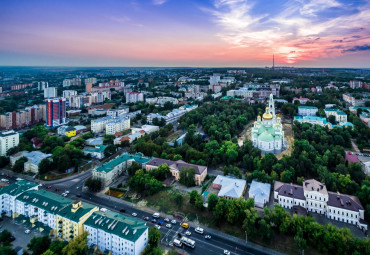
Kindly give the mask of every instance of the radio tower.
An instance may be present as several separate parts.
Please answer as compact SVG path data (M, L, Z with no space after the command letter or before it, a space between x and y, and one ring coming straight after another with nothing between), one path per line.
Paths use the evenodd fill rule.
M274 53L273 56L273 61L272 70L274 70Z

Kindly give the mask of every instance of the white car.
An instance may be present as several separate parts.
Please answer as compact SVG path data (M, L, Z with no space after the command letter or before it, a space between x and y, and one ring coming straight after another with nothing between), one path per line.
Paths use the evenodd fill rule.
M151 216L154 218L158 218L157 219L161 216L160 215L159 213L155 213Z
M195 227L195 232L201 234L205 233L204 232L203 228L197 227L196 229Z
M172 220L171 222L172 224L176 224L177 223L176 220Z
M158 231L161 227L162 226L156 225L155 226L156 229L157 227Z
M105 208L100 208L100 211L105 212L108 210Z
M67 191L64 192L67 194L69 194L71 192L67 190Z
M191 232L190 231L186 231L185 234L185 235L190 236L191 234Z
M166 224L167 229L168 228L171 228L173 226L170 224Z
M164 219L165 222L169 222L170 220L167 218Z
M64 197L65 197L69 194L64 193L60 194Z
M135 217L137 216L137 213L132 213L132 216Z
M224 254L226 255L230 255L230 251L226 250L224 250Z
M30 234L31 231L28 229L26 229L25 232L25 234Z
M205 235L205 239L211 239L211 236L209 235Z

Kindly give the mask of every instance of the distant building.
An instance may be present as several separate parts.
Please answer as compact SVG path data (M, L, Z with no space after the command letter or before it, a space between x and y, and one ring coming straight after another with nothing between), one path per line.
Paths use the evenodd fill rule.
M195 105L186 105L176 109L172 110L171 112L165 115L164 116L158 113L150 113L147 117L147 122L151 125L156 117L159 122L162 118L163 119L166 121L166 124L172 123L176 121L182 116L186 114L188 112L197 108L199 106Z
M63 82L63 87L76 86L81 86L81 79L79 78L74 78L70 79L64 79Z
M220 190L218 194L219 197L223 197L227 199L232 199L243 198L244 195L246 190L247 185L246 180L234 178L234 177L218 175L214 181L213 180L212 186L214 189L218 189Z
M109 117L105 117L94 120L91 121L91 131L95 133L99 133L105 131L107 135L108 134L112 134L112 135L118 132L126 130L130 128L130 118L127 116L115 117L107 116Z
M347 122L347 114L341 110L337 109L330 108L328 109L324 109L324 111L326 115L327 118L329 118L329 116L335 116L335 120L338 122Z
M313 179L303 181L303 187L293 184L283 183L276 180L274 184L274 200L283 207L291 209L294 207L298 207L307 210L307 212L311 212L325 215L327 218L355 225L362 230L367 230L367 225L364 221L364 215L365 211L358 198L353 196L327 191L325 184L319 182Z
M363 82L361 81L353 80L351 81L350 82L350 88L355 89L363 88Z
M8 131L1 131L0 134L0 156L6 156L8 150L16 146L18 146L19 142L19 133L12 130Z
M298 115L303 116L315 116L318 111L318 108L317 107L307 106L299 106L298 109Z
M310 101L308 98L303 98L301 95L300 98L298 98L294 97L292 101L293 104L295 101L299 101L301 105L302 103L303 105Z
M249 191L249 198L253 198L255 206L260 208L264 208L265 205L269 202L270 196L271 185L268 183L263 183L253 180L250 186Z
M359 117L360 117L360 118L366 125L370 126L370 113L368 112L364 113L366 112L362 113L361 113Z
M105 145L97 145L94 147L85 147L83 150L84 155L86 155L90 154L92 158L103 159L105 157L104 152L104 150L108 147Z
M43 153L40 151L33 151L29 152L25 151L22 151L10 156L10 165L13 166L17 160L23 157L27 157L27 162L24 163L24 170L25 172L29 171L33 173L37 174L39 169L39 164L42 160L46 158L50 158L53 154L47 154Z
M85 84L90 83L94 84L97 83L97 78L93 77L89 78L87 78L83 81L85 81Z
M48 88L48 82L42 81L40 82L38 82L38 88L39 92L41 90L45 90L43 89Z
M181 179L180 178L180 171L184 168L193 168L195 171L195 175L194 180L196 185L201 185L201 184L204 180L207 174L207 167L198 165L192 164L187 163L181 160L176 161L168 160L158 158L154 158L147 162L146 165L146 170L149 171L155 169L157 169L160 165L164 164L168 165L172 174L175 178L177 180Z
M95 146L104 144L103 143L103 138L101 137L97 137L99 138L90 138L85 141L86 145L91 146Z
M63 93L63 98L69 98L73 96L76 96L77 95L77 91L75 90L64 90Z
M118 117L120 117L128 113L129 111L129 107L122 107L118 109L111 109L107 111L107 116Z
M96 247L101 251L111 251L112 255L130 254L131 255L141 255L148 243L148 227L144 221L122 215L112 211L100 212L102 211L95 211L86 221L84 224L84 231L87 231L89 234L87 238L89 247Z
M345 160L351 163L359 163L361 162L356 154L355 154L351 152L347 152L345 155Z
M48 127L52 127L52 128L66 123L66 99L64 98L56 98L52 99L47 99L46 102L46 126Z
M129 92L127 93L126 94L126 103L136 103L140 101L144 101L144 97L142 93L136 92Z
M49 88L45 88L44 91L44 98L53 98L57 97L57 88L55 87L47 87Z
M92 88L93 84L94 83L88 82L86 83L85 84L85 92L87 93L91 93L92 92Z

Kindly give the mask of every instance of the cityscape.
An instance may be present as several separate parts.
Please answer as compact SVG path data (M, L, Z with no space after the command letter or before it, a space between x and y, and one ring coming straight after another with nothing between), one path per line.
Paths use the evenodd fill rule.
M367 28L370 23L370 1L279 0L269 3L253 0L200 0L178 1L171 0L83 1L3 1L0 16L0 167L0 255L159 255L222 254L226 255L263 254L370 254L369 222L370 218L370 44Z

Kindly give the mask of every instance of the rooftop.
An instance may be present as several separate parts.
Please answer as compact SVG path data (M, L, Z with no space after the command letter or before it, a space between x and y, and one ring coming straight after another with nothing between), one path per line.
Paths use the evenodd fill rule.
M0 194L8 194L12 196L16 196L28 190L37 186L37 184L36 183L25 180L21 180L3 187L1 188L0 189Z
M350 152L347 152L345 156L346 161L354 163L359 162L361 161L359 160L357 155Z
M207 167L193 164L187 163L181 160L175 161L158 158L152 158L151 160L147 162L147 165L156 166L158 167L159 166L163 164L166 164L171 168L175 169L179 171L184 167L188 168L192 168L195 170L195 174L201 175L199 174L201 174L205 171Z
M268 183L263 183L253 180L250 187L249 192L249 196L254 198L254 201L257 203L263 204L269 201L271 185Z
M241 197L246 186L246 180L238 179L234 177L218 175L214 181L213 180L213 184L220 185L221 185L221 188L218 194L219 197L225 196L230 197L237 198Z
M328 193L327 188L326 190L326 185L320 182L315 180L316 179L308 179L310 180L305 180L303 183L303 189L306 191L316 191L324 195L327 195Z
M69 204L69 205L62 208L58 213L58 215L75 222L79 222L81 218L82 217L88 213L96 207L95 205L90 204L80 201L74 201L74 202ZM75 206L75 211L74 209Z
M129 160L133 160L140 164L146 163L152 159L144 156L142 155L144 154L138 153L134 155L124 153L110 161L105 163L96 169L96 171L101 172L108 172L112 171L114 167L124 162Z
M18 134L18 133L13 130L9 130L7 131L0 131L0 137L5 137Z
M130 241L135 242L148 228L143 221L139 220L135 218L127 217L123 215L110 211L103 212L99 211L95 211L86 221L84 225L99 229L109 233L113 234Z
M317 107L309 106L299 106L298 109L317 109L315 110L319 109Z

